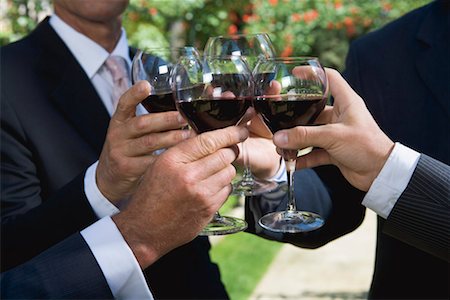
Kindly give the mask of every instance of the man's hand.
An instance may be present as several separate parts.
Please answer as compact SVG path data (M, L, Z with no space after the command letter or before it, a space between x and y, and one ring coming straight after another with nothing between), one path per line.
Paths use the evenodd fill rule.
M113 218L122 234L134 253L141 267L145 268L172 249L190 241L200 232L227 198L232 190L231 181L236 173L232 163L238 155L235 145L244 140L248 137L248 129L238 126L233 126L223 129L209 132L196 136L169 149L162 154L149 166L129 204L124 210Z
M107 199L115 204L133 193L142 175L155 158L152 153L156 150L170 147L189 137L189 131L179 129L187 124L178 112L155 113L139 116L135 114L136 106L150 94L150 85L145 81L140 81L123 94L119 101L117 109L111 119L106 138L96 171L96 180L98 188Z
M379 173L393 148L394 144L380 129L366 107L363 101L351 88L336 70L326 69L332 95L334 96L334 106L327 106L317 119L315 124L327 124L320 126L300 126L287 130L278 131L274 136L274 142L279 148L290 149L299 149L311 146L320 147L309 154L297 158L297 168L309 168L322 165L333 164L337 166L345 177L352 185L361 190L367 191Z

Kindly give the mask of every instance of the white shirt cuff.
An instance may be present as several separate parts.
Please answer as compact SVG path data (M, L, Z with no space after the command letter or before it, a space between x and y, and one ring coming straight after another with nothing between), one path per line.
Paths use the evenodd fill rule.
M94 212L99 219L108 216L113 216L121 211L109 201L100 191L96 183L96 169L98 164L98 160L88 168L85 174L84 181L84 188L86 196Z
M385 219L388 217L398 199L406 188L410 180L417 165L420 155L421 154L399 143L395 143L395 146L379 174L372 184L369 190L363 200L362 204L372 210Z
M276 174L266 180L273 181L279 183L283 182L287 182L287 176L285 163L283 159L281 157L280 160L280 165L278 170L276 173Z
M103 273L115 299L153 299L153 298L140 267L132 251L128 246L117 227L110 217L105 217L83 230L81 234L90 248Z

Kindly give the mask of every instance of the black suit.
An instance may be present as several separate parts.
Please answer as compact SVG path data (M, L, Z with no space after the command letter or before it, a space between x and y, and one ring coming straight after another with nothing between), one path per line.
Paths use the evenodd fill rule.
M1 154L2 250L2 271L24 262L60 241L77 232L97 220L84 194L83 179L86 168L97 160L101 151L110 118L94 87L79 64L48 23L47 18L27 38L1 48ZM227 298L226 293L220 279L218 268L210 261L209 254L210 245L207 238L197 238L192 242L171 252L145 271L155 298Z
M449 12L448 5L440 0L410 13L380 30L370 34L353 43L347 58L346 78L366 102L369 109L380 126L392 139L450 165L450 92ZM386 222L379 217L375 268L372 285L369 297L385 299L390 298L434 298L449 299L449 264L445 261L398 240L384 233L385 227L389 229L390 217ZM415 223L427 226L425 221Z
M369 109L380 126L392 139L443 162L442 164L424 155L420 158L418 166L407 188L397 202L387 220L379 217L375 268L369 298L376 299L448 299L450 282L448 258L449 252L449 213L450 117L450 97L449 6L448 1L437 1L410 13L379 30L369 34L353 43L348 54L345 77L366 102ZM334 167L322 167L315 170L328 189L333 209L323 228L305 235L286 235L275 238L303 247L311 248L318 247L356 228L359 224L363 215L360 203L365 195L348 186L336 172ZM255 210L249 207L247 217L251 223ZM299 202L318 201L313 197L305 197ZM257 225L253 230L267 236ZM310 185L301 188L305 194L305 189L314 187Z
M1 299L109 299L113 297L101 270L84 239L78 233L73 235L25 263L1 274Z

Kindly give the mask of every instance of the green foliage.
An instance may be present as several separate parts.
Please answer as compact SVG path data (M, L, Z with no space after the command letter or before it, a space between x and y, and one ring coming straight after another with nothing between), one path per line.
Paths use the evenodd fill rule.
M218 264L220 269L222 279L231 299L236 300L241 300L248 299L252 292L267 270L273 259L280 249L283 244L266 240L259 237L246 233L238 233L227 236L216 245L212 246L211 254L212 260Z
M239 1L221 0L130 0L129 6L123 17L123 24L127 31L131 45L138 47L153 47L193 45L202 50L208 37L235 33L268 32L280 56L301 56L305 55L318 56L324 65L342 69L349 43L357 37L375 29L413 9L430 2L430 0L375 0L243 0ZM30 32L45 15L51 12L50 0L1 0L7 3L6 13L2 13L0 40L1 45L11 42Z
M406 0L402 1L384 0L379 1L361 0L305 0L301 1L291 0L252 0L253 9L242 17L246 24L244 32L268 32L271 37L280 56L318 56L324 65L342 69L350 41L357 37L377 28L409 11L431 1L427 0Z

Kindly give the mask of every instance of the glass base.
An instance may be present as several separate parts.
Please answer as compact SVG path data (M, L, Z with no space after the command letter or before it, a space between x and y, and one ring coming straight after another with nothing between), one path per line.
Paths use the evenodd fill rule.
M283 211L281 212L276 212L270 213L260 218L259 223L263 228L275 232L290 233L294 233L307 232L315 230L323 226L324 222L321 216L317 214L309 212L301 211Z
M223 235L230 234L242 231L246 229L248 225L244 220L238 218L225 216L221 216L215 218L208 223L206 227L199 233L200 236Z
M241 180L233 184L233 189L232 194L237 195L251 196L255 196L272 191L278 187L278 183L273 181L263 180Z

